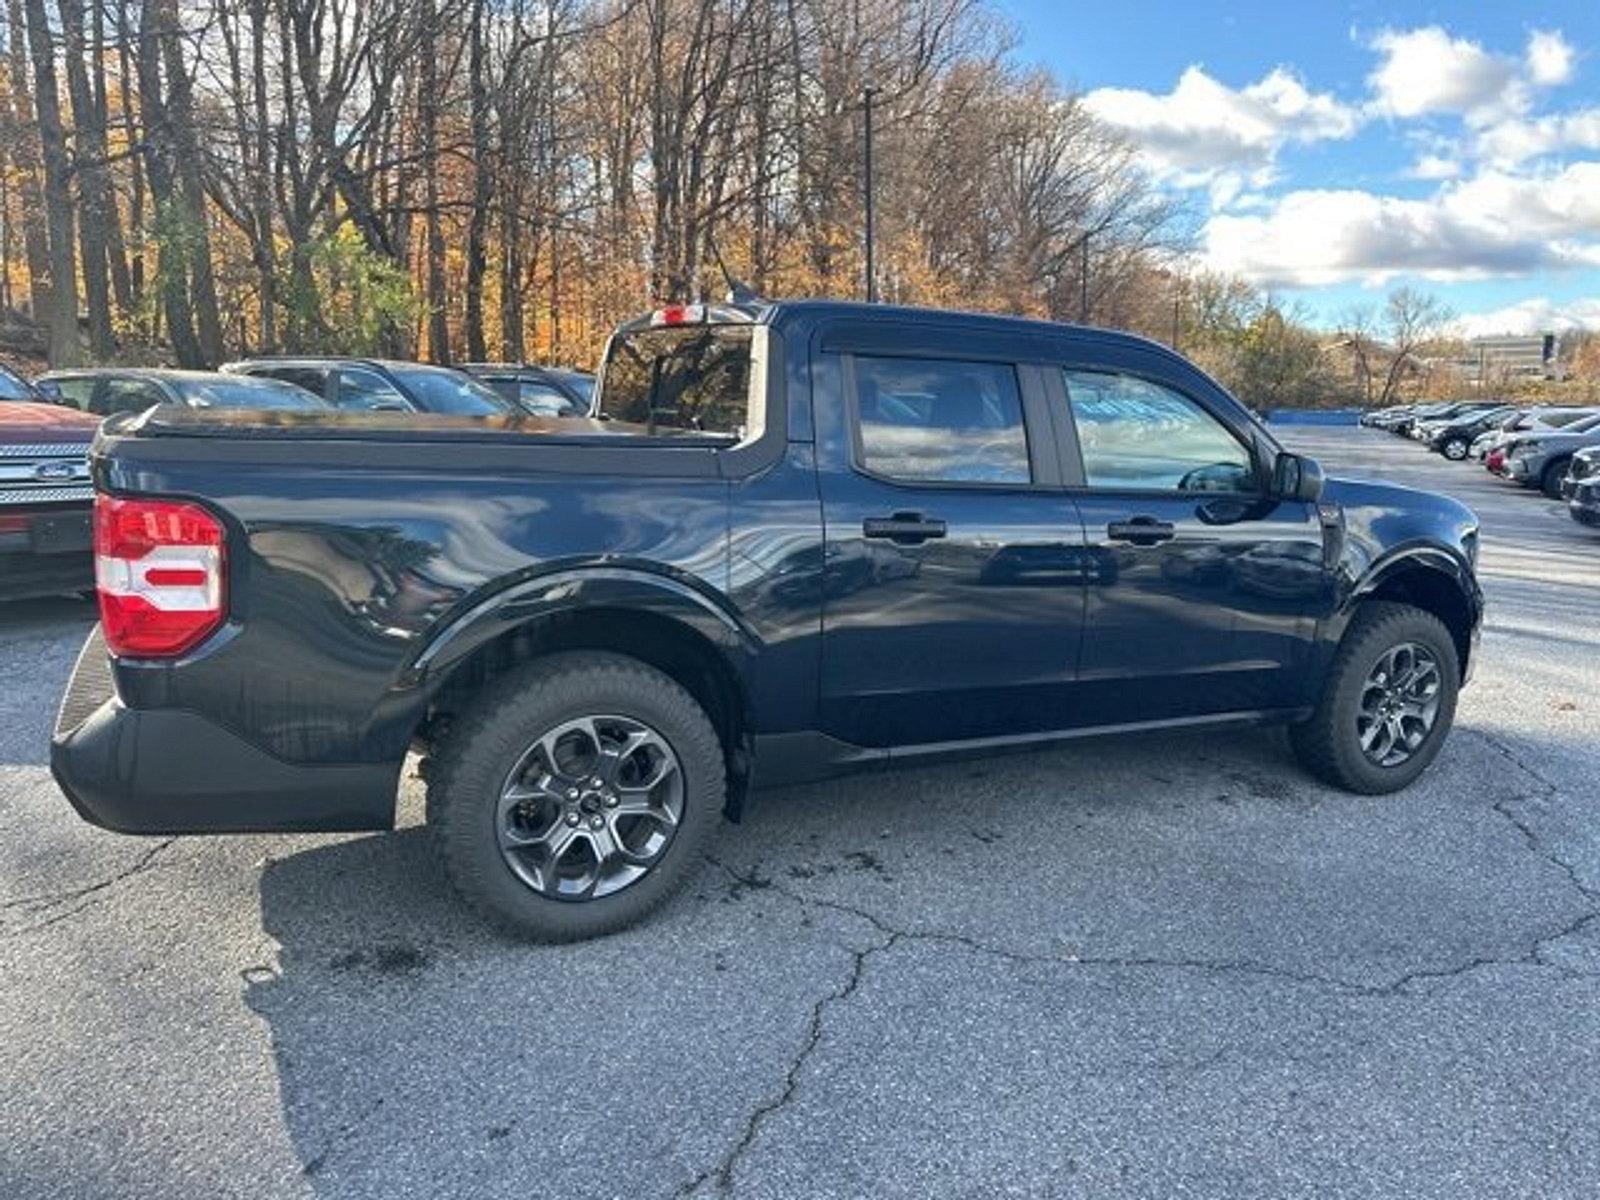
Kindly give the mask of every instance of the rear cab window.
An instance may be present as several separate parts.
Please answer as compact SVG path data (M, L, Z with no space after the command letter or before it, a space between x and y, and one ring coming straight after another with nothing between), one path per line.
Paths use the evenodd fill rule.
M768 327L752 322L687 322L683 324L639 326L618 331L608 345L599 384L599 412L607 418L641 427L646 435L705 435L741 444L758 440L765 428L765 401Z

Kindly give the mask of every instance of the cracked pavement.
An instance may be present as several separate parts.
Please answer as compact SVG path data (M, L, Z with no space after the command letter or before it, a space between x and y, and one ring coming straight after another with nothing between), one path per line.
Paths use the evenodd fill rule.
M1347 797L1305 779L1276 732L1150 737L851 779L762 794L743 827L726 827L691 886L646 926L598 943L555 948L509 944L482 930L447 893L409 784L398 833L376 837L120 838L82 825L48 779L44 750L53 708L91 614L66 600L0 608L0 1133L0 1197L864 1196L1592 1197L1600 1187L1600 751L1600 542L1551 503L1378 432L1288 429L1286 438L1338 470L1432 486L1464 498L1484 517L1483 578L1492 605L1478 670L1445 753L1419 784L1397 797Z

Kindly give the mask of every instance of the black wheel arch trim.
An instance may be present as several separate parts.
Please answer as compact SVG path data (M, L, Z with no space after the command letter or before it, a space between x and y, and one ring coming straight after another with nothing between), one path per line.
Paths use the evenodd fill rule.
M749 625L699 586L655 567L613 562L550 569L502 587L443 624L400 673L400 687L430 690L471 654L495 638L523 626L557 614L603 609L647 612L671 620L698 634L722 653L741 680L748 660L760 651L761 641Z

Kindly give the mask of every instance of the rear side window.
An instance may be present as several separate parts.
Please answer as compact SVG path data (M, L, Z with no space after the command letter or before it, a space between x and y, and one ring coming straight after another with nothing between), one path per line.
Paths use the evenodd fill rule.
M1031 475L1021 396L1013 367L994 363L855 356L854 363L860 466L877 475L903 481L1006 484L1029 484Z

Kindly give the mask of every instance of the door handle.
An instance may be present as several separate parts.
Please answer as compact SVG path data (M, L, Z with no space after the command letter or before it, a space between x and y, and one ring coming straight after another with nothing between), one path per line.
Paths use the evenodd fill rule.
M1176 528L1172 523L1159 520L1151 516L1141 515L1110 523L1106 529L1109 540L1129 542L1136 545L1147 546L1175 538Z
M913 545L935 538L943 538L947 532L946 522L935 518L927 518L917 512L896 512L890 517L868 518L863 521L863 535L870 539L885 539L901 545Z

